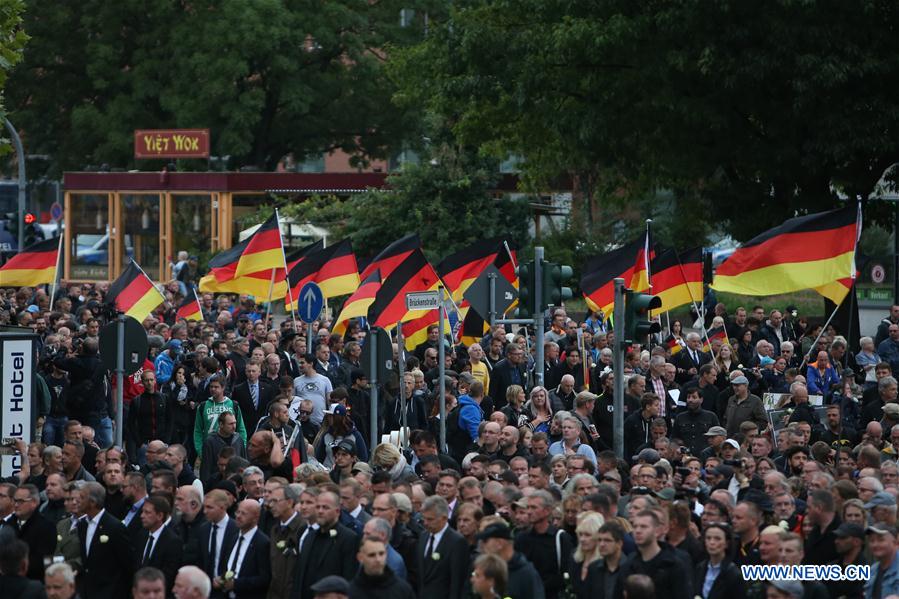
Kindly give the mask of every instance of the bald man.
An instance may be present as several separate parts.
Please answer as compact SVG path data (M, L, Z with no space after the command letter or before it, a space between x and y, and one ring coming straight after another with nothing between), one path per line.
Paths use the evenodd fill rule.
M262 596L266 593L271 579L270 550L269 538L258 529L261 506L258 501L247 499L240 502L235 513L235 520L239 534L224 566L225 576L213 578L213 588L229 594L233 592L237 599Z

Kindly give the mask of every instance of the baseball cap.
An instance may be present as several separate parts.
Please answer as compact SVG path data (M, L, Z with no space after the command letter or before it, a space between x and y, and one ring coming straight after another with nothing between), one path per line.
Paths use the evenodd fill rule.
M720 426L711 426L703 436L709 437L716 436L726 436L727 432L725 428Z
M850 522L843 522L835 529L834 534L838 537L855 537L863 540L865 537L865 528L858 524Z
M739 450L740 449L740 445L736 440L729 438L727 439L726 439L724 443L725 445L729 445L735 449Z
M892 526L885 523L876 523L871 525L866 528L865 532L869 534L876 534L880 535L889 534L896 537L896 529Z
M733 476L734 472L733 468L729 466L721 464L715 467L712 472L718 475L728 479Z
M510 540L512 539L511 531L507 525L496 523L488 526L476 536L478 540L485 540L494 538Z
M670 487L665 487L655 493L656 497L663 500L670 501L674 500L675 496L675 490Z
M731 384L734 385L743 384L748 385L749 383L748 379L744 376L740 375L731 380Z
M27 312L32 313L36 313L40 312L40 308L36 305L32 304L33 305L29 305L26 309Z
M310 586L310 590L317 594L321 594L334 593L348 595L349 593L349 582L342 577L334 575L330 575L323 578L314 584Z
M330 408L331 409L323 410L323 414L329 415L346 416L347 411L345 406L341 404L332 404Z
M801 599L803 597L804 591L802 584L800 581L788 579L776 579L768 581L772 586L779 590L789 594L797 599Z
M659 452L651 448L647 448L640 451L637 455L633 456L633 462L642 461L646 462L650 464L654 464L659 461L660 457Z
M352 468L351 471L352 474L355 474L359 472L364 472L370 474L374 473L371 467L368 463L359 461L355 463Z
M356 455L356 449L355 442L350 439L345 438L338 442L333 451L343 451L351 455Z
M171 339L166 345L166 349L174 349L179 354L182 348L182 344L181 340L177 339Z
M895 403L886 403L883 407L883 413L892 417L899 417L899 404Z
M760 360L760 365L763 366L774 364L775 360L772 358L768 356L763 356Z
M397 504L397 509L402 512L411 514L413 511L411 501L408 496L403 493L392 493L393 496Z
M865 509L872 509L873 507L892 506L896 506L896 501L893 495L886 491L876 492L870 501L865 504Z

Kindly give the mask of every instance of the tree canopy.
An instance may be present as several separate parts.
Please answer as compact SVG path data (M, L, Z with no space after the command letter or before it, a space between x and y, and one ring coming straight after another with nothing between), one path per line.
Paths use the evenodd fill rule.
M589 232L596 222L598 204L628 205L635 197L648 201L660 187L674 191L673 201L742 240L801 211L825 209L836 204L838 193L868 195L886 168L899 159L899 103L895 102L899 57L893 49L899 5L872 0L851 3L781 0L764 6L733 0L714 2L653 0L638 3L616 0L573 2L554 0L464 0L453 3L448 20L432 24L428 37L419 44L392 54L392 73L400 89L395 99L403 106L421 105L445 119L462 141L502 155L513 153L522 157L526 177L539 182L566 172L573 178L576 200L573 215Z
M0 119L6 116L6 112L2 95L2 91L5 87L9 71L21 60L23 48L28 38L21 26L24 6L22 0L0 0ZM0 126L0 152L5 152L9 147L9 142L5 137L6 129Z

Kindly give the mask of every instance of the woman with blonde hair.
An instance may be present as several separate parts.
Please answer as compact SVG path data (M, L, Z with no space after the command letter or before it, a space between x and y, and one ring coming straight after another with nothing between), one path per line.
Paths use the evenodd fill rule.
M370 465L374 471L380 471L384 470L389 472L393 483L404 482L411 482L419 480L412 469L407 463L405 458L397 447L389 443L381 443L375 447L371 458Z
M599 531L605 522L603 516L596 512L586 512L579 515L576 530L578 544L569 567L569 580L576 597L580 599L586 599L594 596L591 587L591 581L596 579L597 571L601 564L601 557L599 551Z
M498 599L504 596L508 579L508 565L504 560L494 554L482 554L474 562L471 577L471 584L473 595L480 599Z
M525 400L525 392L523 387L517 384L513 384L506 388L506 401L507 405L500 410L506 417L509 424L517 428L526 424L528 420L528 415L524 412L523 407Z
M528 426L535 432L542 432L549 433L550 425L553 415L550 405L548 392L543 386L535 386L531 391L529 401L524 405L523 412L529 417Z

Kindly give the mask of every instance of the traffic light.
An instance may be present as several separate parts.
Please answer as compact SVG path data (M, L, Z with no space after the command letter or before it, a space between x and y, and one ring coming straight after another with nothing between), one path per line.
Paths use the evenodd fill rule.
M560 306L564 300L572 298L572 289L563 285L573 276L573 271L572 267L544 261L542 273L543 277L543 291L542 295L543 305L541 311L547 306Z
M644 342L647 336L658 332L662 329L659 323L651 320L650 310L661 308L662 302L660 297L638 292L628 289L625 293L625 325L624 330L626 343Z
M43 240L44 236L37 223L37 220L34 214L30 213L26 213L23 218L24 224L24 247L28 247L38 242Z
M517 271L519 285L518 294L518 304L517 313L520 318L530 318L536 312L535 299L535 293L536 289L534 261L519 264Z

